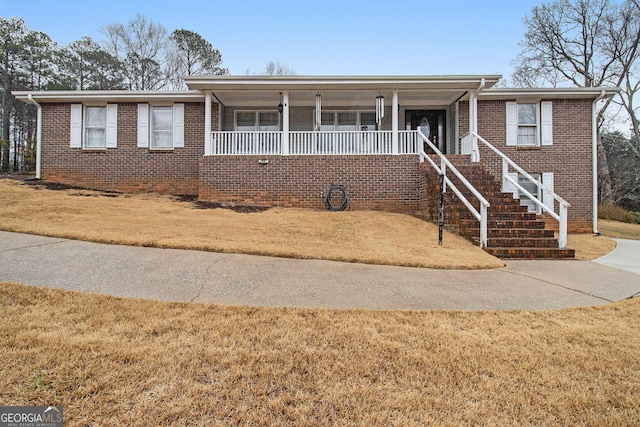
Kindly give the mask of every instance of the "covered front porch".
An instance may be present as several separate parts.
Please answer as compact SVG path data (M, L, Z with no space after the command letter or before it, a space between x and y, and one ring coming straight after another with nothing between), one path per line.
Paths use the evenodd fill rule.
M205 76L185 78L187 86L205 93L205 156L237 155L386 155L419 154L425 148L417 133L418 126L443 154L458 154L464 151L461 146L459 101L468 101L468 128L474 132L477 128L477 96L480 91L494 85L501 76L413 76L393 77L353 76L342 77L262 76Z

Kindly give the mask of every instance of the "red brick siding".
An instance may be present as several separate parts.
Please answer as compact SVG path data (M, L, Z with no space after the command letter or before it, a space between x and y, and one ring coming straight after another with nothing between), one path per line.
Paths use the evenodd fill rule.
M478 133L484 138L512 159L529 173L554 172L554 191L570 203L569 214L569 227L571 231L590 231L592 218L592 155L591 100L575 99L577 100L552 100L553 110L553 145L530 148L506 147L506 101L478 101ZM499 178L501 174L501 162L498 157L480 145L482 163L486 166ZM468 132L468 102L460 103L460 135ZM549 224L557 226L556 220L550 219Z
M59 182L91 188L114 190L129 192L155 192L169 194L198 194L199 160L204 152L204 103L185 103L184 148L176 148L172 151L152 151L147 148L137 148L137 103L118 103L118 132L117 148L98 151L90 151L70 147L70 104L43 104L42 178ZM214 104L212 110L212 127L217 128L218 110Z
M320 193L325 193L332 184L345 185L352 210L378 210L413 213L419 210L420 192L419 157L410 155L379 156L204 156L201 163L200 198L204 200L312 208L322 208ZM257 162L263 157L270 162L263 166Z

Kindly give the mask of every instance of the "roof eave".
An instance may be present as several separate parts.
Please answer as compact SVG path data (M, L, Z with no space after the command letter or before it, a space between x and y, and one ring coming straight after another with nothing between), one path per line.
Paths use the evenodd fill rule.
M596 99L604 92L606 97L615 96L620 90L620 88L614 87L590 87L586 88L580 87L570 87L568 88L492 88L482 91L479 95L479 99L488 100L523 99Z
M196 90L182 91L146 91L107 90L103 91L15 91L11 93L19 100L27 103L30 94L34 100L40 103L52 103L61 102L65 103L74 102L172 102L198 102L204 100L204 94L200 91Z
M477 88L484 79L486 88L496 84L502 76L498 75L443 75L421 76L374 76L370 75L358 76L352 76L200 76L182 77L190 89L207 90L309 90L315 89L320 90L327 89L338 90L342 88L372 89L401 90L408 87L414 88L419 86L429 89L435 88L445 85L457 84L461 87Z

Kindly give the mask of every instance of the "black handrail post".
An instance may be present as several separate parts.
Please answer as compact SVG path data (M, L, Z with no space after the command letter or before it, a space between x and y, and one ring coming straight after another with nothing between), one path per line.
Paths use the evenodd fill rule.
M438 221L439 231L438 237L439 235L438 245L442 245L443 234L444 218L444 191L445 175L440 173L439 185L440 183L440 188L439 211L439 217Z

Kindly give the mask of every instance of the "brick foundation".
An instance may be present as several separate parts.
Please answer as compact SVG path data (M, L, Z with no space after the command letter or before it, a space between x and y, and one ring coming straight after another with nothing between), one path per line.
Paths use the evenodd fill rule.
M321 193L325 194L332 184L345 186L350 200L350 210L381 210L395 212L413 213L419 210L421 178L419 172L419 158L415 155L354 156L206 156L202 158L200 180L200 199L247 204L257 204L321 209L322 205ZM268 159L268 164L259 164L260 159Z

